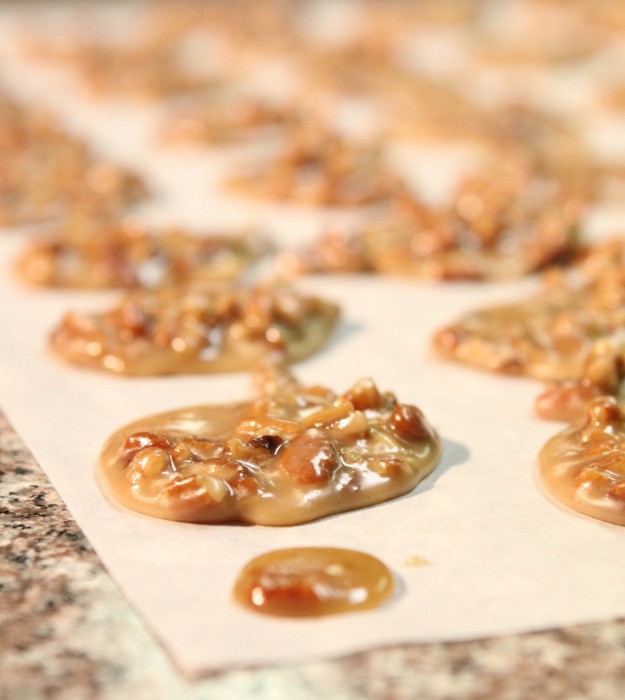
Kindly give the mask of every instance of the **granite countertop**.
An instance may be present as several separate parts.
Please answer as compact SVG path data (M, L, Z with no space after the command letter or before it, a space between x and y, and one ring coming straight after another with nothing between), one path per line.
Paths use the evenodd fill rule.
M125 698L157 700L161 698L242 698L305 700L309 698L433 698L611 699L625 696L625 620L570 627L558 630L460 643L442 643L378 649L333 661L316 661L302 665L216 673L199 682L186 682L120 594L56 492L6 419L0 412L0 699L17 700L36 698Z

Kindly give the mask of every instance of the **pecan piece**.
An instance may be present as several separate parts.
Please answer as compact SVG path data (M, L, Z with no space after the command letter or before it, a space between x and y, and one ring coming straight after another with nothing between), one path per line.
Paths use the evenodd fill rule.
M165 438L157 434L146 431L140 431L128 436L123 445L120 455L120 462L128 465L138 452L147 447L157 447L168 451L171 447L171 443Z
M310 430L301 434L285 445L283 449L279 451L279 464L281 469L299 482L305 484L328 482L339 462L336 452L331 442L318 431Z
M356 410L379 409L382 401L381 395L374 382L370 378L366 378L359 381L341 397L351 403Z
M413 442L423 440L430 438L432 434L430 429L426 422L422 412L415 406L407 404L398 404L393 410L388 420L388 425L396 436L407 442Z
M169 452L165 449L155 446L147 446L137 452L129 463L133 473L133 481L136 477L137 472L138 473L148 478L154 478L160 476L163 472L171 467L171 461Z
M275 454L280 446L283 442L282 438L276 435L262 435L251 438L247 443L248 446L254 449L262 449L267 451L272 454Z

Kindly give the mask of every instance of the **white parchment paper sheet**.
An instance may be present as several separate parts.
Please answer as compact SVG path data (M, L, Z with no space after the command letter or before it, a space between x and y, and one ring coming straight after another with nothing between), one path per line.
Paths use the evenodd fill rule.
M397 643L463 639L546 628L625 615L625 598L622 593L625 555L624 529L569 512L548 500L538 489L533 473L538 449L560 426L533 418L531 406L540 386L533 382L493 376L437 360L429 352L429 337L436 328L475 306L523 296L533 283L498 285L436 285L369 278L305 279L303 287L341 302L344 321L328 348L296 369L301 380L344 390L362 376L371 375L381 388L421 407L442 436L445 450L439 467L415 491L395 501L292 528L188 525L157 521L122 509L102 497L92 474L101 445L114 429L143 415L202 402L230 402L250 396L247 375L142 379L116 378L64 366L46 354L46 334L68 308L86 309L109 302L112 296L24 290L11 279L10 264L25 234L17 233L0 239L0 405L51 479L120 588L185 672L192 674L228 666L283 663L344 654L374 646ZM299 545L344 546L369 552L390 565L397 579L397 595L386 605L373 611L313 620L270 619L237 607L230 599L230 590L241 567L254 556L274 548ZM78 130L124 161L150 171L160 190L174 194L152 214L158 220L177 215L190 221L254 221L266 213L210 193L207 182L220 164L219 157L196 162L187 154L162 154L149 147L149 115L122 105L91 107L78 96L57 93L65 78L16 61L4 41L3 77L26 97L43 96L59 107ZM296 245L319 218L288 207L268 217L279 226L281 241ZM431 565L416 567L405 563L411 556L425 557Z
M142 415L194 403L237 400L249 394L246 376L144 380L116 379L60 366L46 355L43 339L50 326L67 305L66 295L18 292L2 276L0 311L3 345L0 363L0 394L2 407L52 480L121 589L146 620L181 667L190 672L230 665L285 662L345 653L375 645L411 641L450 640L563 625L625 614L625 605L618 581L622 581L625 544L622 529L562 510L542 496L534 482L533 469L537 450L557 426L532 419L530 407L537 388L534 383L483 375L432 359L427 352L429 332L443 319L500 290L456 287L452 289L370 280L330 280L315 287L343 300L346 324L324 353L297 368L303 381L327 383L340 391L362 375L373 375L381 388L395 390L402 400L418 403L441 433L446 446L440 466L414 492L394 502L292 528L187 525L156 521L125 511L104 500L92 476L100 445L117 426ZM238 608L230 601L230 589L240 568L253 556L273 548L300 545L347 546L370 552L385 561L398 577L398 595L386 606L371 612L308 621L269 619ZM405 565L407 557L424 556L432 565L418 568Z

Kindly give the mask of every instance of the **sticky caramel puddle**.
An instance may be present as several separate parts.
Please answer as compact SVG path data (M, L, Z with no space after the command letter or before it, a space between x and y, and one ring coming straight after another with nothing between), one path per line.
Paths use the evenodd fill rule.
M140 419L115 432L104 446L99 466L99 480L114 499L126 507L153 517L189 522L244 522L265 525L292 525L385 501L406 493L435 468L440 454L440 440L417 408L398 403L392 394L379 394L370 380L363 380L340 398L323 388L292 385L250 403L196 406Z
M394 589L393 575L386 565L378 559L360 551L338 548L310 547L300 547L272 551L255 558L244 567L237 579L233 589L233 599L246 608L268 615L287 617L315 617L375 608L381 605L391 597Z

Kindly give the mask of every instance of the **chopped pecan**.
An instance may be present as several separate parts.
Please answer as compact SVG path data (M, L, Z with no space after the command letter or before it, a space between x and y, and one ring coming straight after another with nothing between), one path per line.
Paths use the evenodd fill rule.
M297 481L304 484L328 482L339 463L336 451L331 442L320 432L316 430L309 430L299 435L284 446L278 453L279 465L282 470L291 476Z
M423 413L416 406L405 404L398 404L393 410L388 420L388 424L392 431L401 439L407 442L414 442L424 440L431 438L432 433L425 420Z

